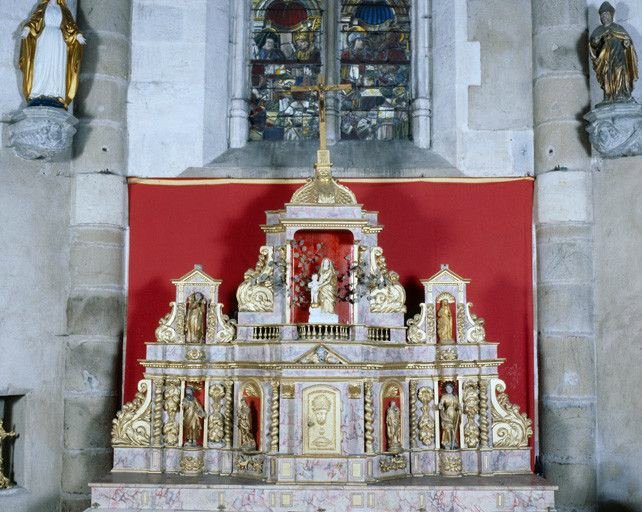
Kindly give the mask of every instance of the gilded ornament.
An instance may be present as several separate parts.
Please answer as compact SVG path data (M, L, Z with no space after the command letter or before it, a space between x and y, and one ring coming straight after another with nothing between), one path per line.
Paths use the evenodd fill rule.
M249 383L244 384L243 389L243 393L245 396L254 397L260 397L260 391L257 385L251 382Z
M395 384L387 384L384 389L383 396L385 398L394 398L400 396L400 392L399 387Z
M466 304L466 317L472 326L466 331L465 338L466 342L473 343L482 343L486 341L486 334L484 325L485 323L484 319L479 317L471 312L472 302Z
M352 383L348 385L348 395L350 399L357 399L361 398L362 386L360 383Z
M401 455L390 456L382 457L379 461L379 466L382 473L393 471L397 471L405 469L407 466L407 460L405 456Z
M232 380L226 380L224 385L225 387L224 416L225 423L224 426L224 439L226 448L232 448L233 415L233 387L234 385Z
M272 395L271 402L271 412L270 435L270 448L271 452L276 453L279 451L279 426L280 422L279 409L279 382L274 380L271 384Z
M462 470L462 461L460 455L457 453L445 453L441 452L439 459L439 465L440 473L444 476L461 476Z
M282 384L281 387L281 395L283 399L293 399L295 395L295 388L294 384Z
M476 417L479 412L479 390L477 382L472 380L468 380L464 382L463 391L463 411L466 418L466 423L464 427L464 440L468 448L475 448L478 446L480 437L480 429L476 421Z
M426 321L427 312L425 302L420 305L420 313L413 316L413 318L407 321L408 330L407 331L407 339L409 343L416 344L426 343L428 337L425 329L424 328Z
M263 474L264 458L252 457L242 454L238 456L236 463L236 467L237 471L254 473L259 474Z
M177 421L177 417L179 409L181 391L180 387L181 383L179 379L168 379L165 384L164 395L165 404L164 407L167 414L166 420L163 429L163 437L165 446L173 447L178 445L179 426Z
M191 348L193 349L188 350L186 354L186 359L190 361L203 361L205 358L205 353L203 350L195 348Z
M209 386L210 408L210 413L208 417L208 433L207 437L209 442L213 444L219 443L224 440L225 431L224 427L225 421L224 416L221 410L223 406L222 401L225 395L225 389L223 385L219 384L213 384Z
M374 428L373 424L374 418L373 395L373 387L372 382L367 381L364 385L364 431L365 449L366 453L374 453Z
M346 364L346 362L340 358L337 354L322 345L319 345L310 351L305 353L302 357L297 360L298 363L303 364L316 364L314 365L322 364L337 365Z
M205 334L205 343L210 344L216 342L216 337L218 324L217 311L219 304L216 304L211 300L208 305L207 312L207 318Z
M488 386L488 379L480 379L479 388L479 398L480 410L479 414L480 418L480 444L481 448L488 448L489 444L489 431L488 408L488 396L487 392Z
M436 309L435 304L426 304L426 328L427 338L426 343L432 344L436 343Z
M419 432L419 440L426 446L432 447L434 442L435 428L435 422L430 413L431 409L431 402L433 401L434 395L433 390L429 387L421 387L418 392L418 398L421 404L421 415L418 426Z
M163 393L164 377L156 377L152 378L153 388L152 426L151 444L156 447L160 447L162 443L162 429L163 425L162 421L163 403Z
M273 311L274 305L273 274L274 270L273 261L273 251L272 247L266 246L261 246L259 253L259 257L255 268L247 270L244 275L244 282L237 288L237 299L240 312L268 312Z
M452 383L449 382L445 384L445 391L440 398L438 408L440 413L441 443L442 448L448 450L453 450L459 448L458 431L461 414L460 405L458 399L453 393L454 387Z
M155 331L155 338L158 343L175 343L177 339L177 334L172 325L176 318L177 312L177 306L176 302L170 302L171 311L159 320L159 325Z
M215 337L216 342L221 343L228 343L234 340L236 336L236 324L234 320L230 320L228 316L223 314L223 305L218 303L215 310L216 312L216 317L218 325L218 331Z
M3 420L0 420L0 489L6 489L12 486L11 480L3 474L3 463L4 443L6 439L19 437L15 431L5 431L3 424Z
M399 276L396 272L388 270L386 260L383 254L383 249L379 247L375 247L371 249L370 258L370 292L368 298L371 312L376 313L406 313L406 308L405 304L406 296L404 288L399 282Z
M449 346L447 347L438 347L436 356L438 361L453 361L457 360L458 356L457 349L453 346Z
M418 421L417 412L417 383L414 379L409 382L409 397L410 419L410 448L416 448L417 442Z
M201 439L202 427L202 421L205 417L205 411L194 395L194 386L187 384L185 390L185 395L182 402L183 420L183 429L185 440L185 445L194 447L198 445Z
M193 456L183 455L180 460L180 468L182 474L190 475L194 475L202 473L204 466L204 461L201 457Z
M506 388L505 382L499 379L491 379L491 415L493 420L492 431L492 441L493 447L500 448L514 448L527 447L529 437L533 436L532 422L525 413L520 413L519 406L511 403L508 396L505 392Z
M459 303L457 306L457 340L461 342L465 339L464 335L465 323L465 317L466 313L464 304Z
M113 421L112 432L112 446L143 447L149 447L151 434L151 404L152 400L151 387L151 380L144 379L138 382L138 391L132 401L125 403Z
M174 330L175 328L176 336L175 343L181 344L185 343L185 323L186 305L183 303L178 303L176 306L176 316Z
M341 425L340 414L341 400L339 391L333 387L325 386L313 386L304 390L303 395L305 405L303 419L304 453L308 454L329 453L338 453L340 449L340 431Z

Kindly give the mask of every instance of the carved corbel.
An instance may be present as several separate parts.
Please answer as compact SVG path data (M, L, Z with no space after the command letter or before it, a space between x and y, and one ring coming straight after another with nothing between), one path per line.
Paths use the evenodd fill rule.
M177 332L173 326L177 315L177 306L176 302L170 302L171 311L159 320L159 325L155 332L156 342L161 343L176 343L177 339Z
M244 275L244 282L237 288L237 299L240 312L273 312L274 304L273 273L274 273L273 258L273 249L269 246L262 246L260 249L259 257L255 268L247 270Z
M406 296L405 290L399 282L399 276L396 272L388 270L386 260L383 254L383 249L379 247L373 247L370 252L370 277L371 281L369 297L368 298L371 312L376 313L406 313L406 308L405 304Z

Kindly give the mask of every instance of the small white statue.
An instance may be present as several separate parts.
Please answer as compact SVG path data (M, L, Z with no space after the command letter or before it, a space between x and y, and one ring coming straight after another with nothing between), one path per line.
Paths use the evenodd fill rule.
M308 284L308 288L310 288L311 298L311 307L319 307L319 289L320 285L319 283L318 274L315 273L311 276L311 280Z

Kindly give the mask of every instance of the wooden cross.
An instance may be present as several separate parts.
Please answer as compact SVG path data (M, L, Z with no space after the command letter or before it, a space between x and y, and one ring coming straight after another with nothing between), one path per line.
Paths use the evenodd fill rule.
M312 86L292 86L290 89L291 92L310 92L318 94L319 102L319 124L320 146L320 150L327 150L327 133L325 103L326 93L332 91L347 91L352 90L352 84L332 84L326 85L323 76L319 76L318 83Z

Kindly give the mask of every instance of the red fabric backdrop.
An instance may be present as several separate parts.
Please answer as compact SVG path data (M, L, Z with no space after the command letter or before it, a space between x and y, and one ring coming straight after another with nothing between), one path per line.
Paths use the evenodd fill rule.
M408 315L414 315L424 294L419 280L438 272L440 263L448 263L453 271L472 280L467 298L474 303L473 312L486 320L487 339L500 342L499 353L507 361L499 369L500 377L506 381L511 399L533 418L534 408L533 315L532 291L532 179L500 180L344 180L367 210L379 212L379 220L385 227L378 240L384 249L389 268L398 272L407 292ZM174 299L174 289L169 280L182 276L200 262L209 275L223 280L220 290L226 313L236 310L235 292L245 270L255 266L259 248L266 240L258 225L265 222L265 210L281 209L301 181L181 180L134 180L130 181L130 234L128 312L124 381L124 400L131 400L143 371L137 360L145 357L145 342L153 341L158 320L169 311L168 303Z

